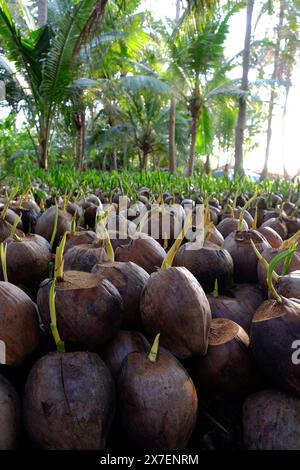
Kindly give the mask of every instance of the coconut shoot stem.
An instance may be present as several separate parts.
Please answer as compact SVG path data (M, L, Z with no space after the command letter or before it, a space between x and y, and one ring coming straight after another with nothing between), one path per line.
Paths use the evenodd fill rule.
M54 225L52 235L50 242L50 245L52 251L53 247L55 239L57 233L58 219L58 206L56 203L55 208Z
M159 332L156 336L154 341L150 352L148 356L148 358L152 363L156 362L158 354L159 342L160 333Z
M269 264L261 254L258 250L254 243L252 239L250 241L253 249L257 257L266 271L267 273L269 269ZM273 280L277 283L279 280L280 276L274 271L273 270L272 277L273 275Z
M61 339L57 328L57 320L56 316L55 297L56 297L55 288L56 281L54 279L50 288L49 301L50 321L51 319L50 327L58 352L65 352L65 347L64 343Z
M297 247L297 243L294 243L290 248L290 252L288 256L285 258L282 272L281 276L287 275L289 271L289 269L292 259Z
M18 185L11 193L9 197L7 198L7 202L5 204L1 213L1 217L4 221L5 220L7 212L8 209L11 202L17 194L19 190L19 189Z
M277 264L291 255L291 251L289 250L288 250L277 255L270 263L269 268L267 274L267 281L268 287L271 292L273 297L276 301L278 303L282 303L282 298L277 292L273 284L273 272L277 265Z
M172 267L173 262L177 252L181 244L182 240L185 236L192 222L192 211L190 211L187 216L185 220L183 228L180 233L178 237L175 241L167 254L164 259L162 264L161 269L167 269L171 267Z
M257 192L255 192L255 193L247 202L244 206L240 213L240 215L238 225L238 230L242 230L243 225L243 221L244 215L246 211L248 208L256 198L257 196Z
M65 232L59 245L56 250L55 262L54 277L55 279L60 281L63 280L63 274L64 260L63 256L66 240L67 232Z
M258 212L258 205L256 205L255 210L255 212L252 225L252 229L255 230L257 229Z
M12 238L14 237L16 232L17 226L19 223L21 219L19 216L17 216L11 229L10 236Z
M283 242L280 247L280 249L288 249L295 243L297 243L300 237L300 230L297 231L297 232L288 239L284 241Z
M76 209L74 214L72 218L71 225L71 235L74 235L76 231L76 223L77 213L77 209Z
M99 216L97 220L96 227L97 234L99 238L99 240L105 240L105 246L108 257L108 261L113 263L115 261L115 257L113 248L111 243L109 234L105 226L105 224L110 209L109 209L105 212L104 216Z
M219 297L218 283L218 279L216 278L215 280L213 294L213 298L215 298L215 299Z
M8 282L7 269L7 265L6 261L7 257L7 244L1 243L0 246L0 250L1 264L2 268L3 278L5 282Z

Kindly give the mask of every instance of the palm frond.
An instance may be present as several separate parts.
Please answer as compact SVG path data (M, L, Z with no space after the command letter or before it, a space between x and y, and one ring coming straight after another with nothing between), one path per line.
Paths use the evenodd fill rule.
M60 103L64 96L74 77L75 71L71 66L75 56L79 49L87 33L92 28L92 22L98 21L99 15L106 4L107 0L82 0L74 6L69 15L65 15L60 24L57 33L51 43L51 48L44 61L43 73L42 92L47 102Z

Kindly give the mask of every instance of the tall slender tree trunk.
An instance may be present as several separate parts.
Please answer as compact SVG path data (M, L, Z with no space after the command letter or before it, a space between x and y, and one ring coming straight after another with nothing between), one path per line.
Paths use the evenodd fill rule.
M47 120L44 116L41 116L40 120L39 131L39 135L38 156L39 164L40 168L47 169L48 169L49 152L50 138L50 125Z
M176 109L176 99L172 97L170 107L169 128L169 169L170 173L174 173L176 170L176 145L175 141Z
M81 171L83 168L84 157L85 141L85 110L81 110L76 113L75 114L76 136L76 165L78 170Z
M289 174L286 167L285 148L285 120L286 116L288 99L289 95L290 87L291 86L287 85L285 91L285 101L282 116L282 137L281 154L283 166L284 174L285 179L289 179Z
M267 136L264 165L261 174L261 180L266 179L268 172L268 166L270 151L270 147L272 136L272 126L274 106L277 95L276 84L272 82L270 97L268 113ZM274 81L278 79L278 71L280 63L280 48L281 44L282 32L284 18L285 4L285 0L280 0L280 6L279 19L277 27L277 36L275 48L274 61L274 65L272 77Z
M47 0L38 0L38 23L39 27L42 27L46 25L47 23Z
M147 168L148 161L148 157L149 153L147 150L142 150L142 154L141 169L144 170Z
M192 117L192 123L190 131L190 136L191 136L189 153L188 170L188 175L190 178L193 174L195 156L195 152L197 133L198 128L201 109L201 105L200 86L199 77L196 80L193 98L191 99L190 109Z
M239 100L238 116L235 134L235 173L236 175L239 171L243 171L243 155L244 133L246 122L246 97L242 96ZM241 90L244 92L248 92L248 79L250 60L251 31L252 29L252 18L253 14L254 0L248 0L247 5L247 9L246 30L244 43L243 58L243 69Z
M207 153L206 160L204 167L205 171L206 174L210 174L211 170L210 159L210 155L208 154Z
M172 97L170 106L169 129L169 169L170 173L174 173L176 170L176 113L176 101L175 97ZM176 0L176 16L175 20L177 24L180 16L180 0Z

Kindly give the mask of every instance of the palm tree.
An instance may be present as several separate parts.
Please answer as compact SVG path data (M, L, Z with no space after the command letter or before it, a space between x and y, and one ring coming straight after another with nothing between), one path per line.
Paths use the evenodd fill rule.
M189 155L188 162L188 176L192 176L194 167L196 144L199 125L204 107L204 98L208 78L212 75L215 69L222 67L224 60L224 45L228 30L228 23L229 19L242 5L237 4L222 16L222 12L216 8L208 12L204 9L202 19L200 22L197 8L193 13L189 10L183 14L175 34L169 35L167 43L170 51L171 63L170 68L175 79L175 87L183 100L185 101L191 118Z
M107 0L82 0L75 4L70 5L69 9L54 28L47 26L33 30L29 29L25 32L19 29L12 17L8 6L5 0L0 0L0 37L1 45L8 59L14 63L16 68L24 77L26 81L25 90L26 97L37 127L39 136L38 152L40 167L48 168L48 161L52 124L60 105L64 100L76 75L76 59L83 43L87 40L94 26L101 23Z
M244 133L246 122L246 96L242 95L239 100L239 106L237 123L236 127L235 144L235 174L243 170L243 155ZM253 14L254 0L247 0L247 9L246 28L244 45L243 56L243 69L241 89L246 94L248 90L248 79L250 59L251 32L252 28L252 18Z

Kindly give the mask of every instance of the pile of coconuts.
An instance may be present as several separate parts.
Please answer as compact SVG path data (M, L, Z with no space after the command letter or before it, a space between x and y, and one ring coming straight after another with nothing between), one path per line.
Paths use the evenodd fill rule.
M44 202L37 198L33 186L22 193L13 190L0 200L0 449L93 450L118 450L123 449L160 451L215 449L300 449L300 247L300 214L295 204L284 202L280 195L241 194L232 198L203 198L200 192L185 195L153 194L149 188L142 187L134 201L127 197L127 210L120 203L122 190L116 190L111 198L101 190L71 198L64 194L49 195ZM196 204L205 204L203 236L197 237ZM150 205L155 196L164 203L163 207ZM171 220L170 233L166 236L166 220ZM153 223L157 229L154 237L150 230Z

